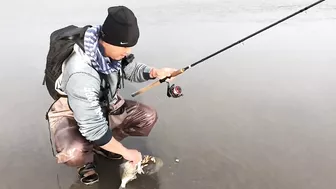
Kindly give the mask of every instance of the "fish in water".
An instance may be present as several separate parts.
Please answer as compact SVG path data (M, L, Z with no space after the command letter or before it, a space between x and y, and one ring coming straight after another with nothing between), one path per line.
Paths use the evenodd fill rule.
M145 155L141 161L135 166L133 166L131 162L127 161L121 164L120 166L120 170L121 184L119 188L120 189L124 189L126 188L126 184L133 180L137 179L137 174L150 175L159 171L159 169L163 166L163 162L160 158L148 155Z

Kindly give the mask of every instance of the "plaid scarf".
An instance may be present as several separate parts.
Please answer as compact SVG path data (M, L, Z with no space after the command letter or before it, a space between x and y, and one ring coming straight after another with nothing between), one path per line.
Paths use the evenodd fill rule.
M84 46L85 54L90 58L91 62L91 66L92 66L99 72L104 74L108 74L119 71L121 67L121 65L120 61L115 61L110 59L110 58L103 56L103 55L99 48L99 36L101 29L101 25L96 25L98 26L91 27L85 32L84 41Z

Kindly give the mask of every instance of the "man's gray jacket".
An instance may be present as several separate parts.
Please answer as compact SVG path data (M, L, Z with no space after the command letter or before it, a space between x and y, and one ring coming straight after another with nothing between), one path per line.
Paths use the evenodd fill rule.
M103 110L100 105L99 99L102 95L101 86L101 78L99 74L90 64L90 60L79 47L79 46L75 44L73 52L68 59L64 62L62 75L56 80L55 88L60 94L67 95L69 105L74 114L74 117L78 124L80 133L89 141L92 141L98 145L103 145L109 142L112 137L112 132L108 126L107 120L103 114ZM124 78L133 82L144 82L150 79L149 74L151 67L141 63L133 61L124 68ZM106 76L110 85L111 93L115 94L117 90L118 73L113 73ZM110 99L109 103L113 103L113 99Z

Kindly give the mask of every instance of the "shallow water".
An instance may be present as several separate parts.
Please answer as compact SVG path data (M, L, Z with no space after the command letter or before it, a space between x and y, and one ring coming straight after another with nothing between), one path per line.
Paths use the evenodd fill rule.
M156 108L159 114L157 126L148 138L130 138L125 141L125 146L138 148L143 152L160 156L166 164L159 174L149 178L143 177L129 184L129 188L163 189L184 188L258 189L262 188L283 189L328 189L335 185L336 154L333 145L336 140L335 128L336 102L336 45L336 2L329 0L239 45L200 64L176 78L175 83L181 85L185 96L179 99L168 99L165 95L165 85L157 87L135 98ZM119 185L116 163L99 158L98 165L101 178L99 183L90 187L85 187L77 182L76 170L56 163L52 156L47 125L44 116L51 101L42 83L49 33L53 30L68 24L100 24L106 16L106 7L113 5L108 0L95 5L90 1L59 1L49 2L36 0L21 2L14 0L1 7L2 24L1 37L2 61L0 65L1 103L0 113L2 124L0 150L1 188L8 189L32 188L37 189L81 189L85 188L112 189ZM141 32L139 44L133 50L138 61L159 67L171 67L182 68L314 2L306 0L284 1L202 0L137 1L133 0L126 3L138 16ZM150 83L130 84L122 93L129 99L131 93ZM176 157L180 159L179 163L174 162ZM124 1L113 1L118 5Z

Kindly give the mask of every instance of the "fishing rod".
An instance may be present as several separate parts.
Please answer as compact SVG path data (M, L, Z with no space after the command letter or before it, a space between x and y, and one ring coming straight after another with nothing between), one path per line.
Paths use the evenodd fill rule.
M134 97L145 92L154 87L159 85L164 82L168 79L172 77L175 77L183 73L187 70L210 58L241 43L246 40L268 29L296 15L313 7L321 3L326 0L320 0L292 14L256 32L232 44L208 56L196 62L178 70L172 73L171 72L171 76L160 79L157 81L131 94L132 97ZM168 97L172 97L176 98L182 96L182 90L180 86L176 86L174 85L170 86L168 81L167 93Z

